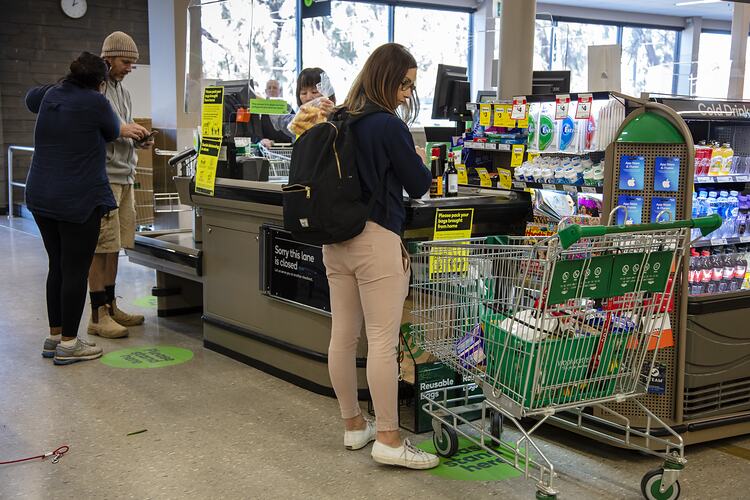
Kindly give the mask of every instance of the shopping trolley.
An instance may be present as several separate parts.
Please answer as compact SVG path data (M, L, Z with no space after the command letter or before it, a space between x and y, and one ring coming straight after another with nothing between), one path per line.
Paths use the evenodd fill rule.
M678 477L685 464L683 438L635 398L646 393L667 316L673 307L673 295L693 227L707 235L722 224L718 216L693 220L628 226L568 226L552 237L505 236L419 243L412 260L413 335L419 346L462 375L463 384L441 389L425 400L424 410L433 417L434 443L438 454L449 457L458 451L460 435L537 481L537 498L556 498L554 466L531 437L548 419L569 423L579 430L665 459L663 467L645 474L641 486L645 498L676 499L680 492ZM620 402L632 398L649 421L645 431L632 427L627 418L602 405L609 402ZM595 423L604 421L583 409L595 406L619 419L622 436L612 436L597 430ZM502 440L509 421L521 437L516 440ZM479 421L468 421L466 408L482 412ZM528 430L520 423L527 416L537 420ZM483 394L471 394L480 385ZM658 443L659 452L650 448Z
M275 177L288 177L293 146L289 145L275 145L270 147L266 147L261 144L258 144L258 148L260 152L265 158L269 160L270 165L269 170L269 175Z

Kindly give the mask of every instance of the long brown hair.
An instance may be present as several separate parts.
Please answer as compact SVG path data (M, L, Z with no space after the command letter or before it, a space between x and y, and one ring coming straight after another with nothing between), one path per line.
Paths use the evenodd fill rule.
M419 100L414 87L411 99L399 107L397 100L397 94L409 69L418 67L416 61L406 48L399 44L393 43L388 43L377 48L369 57L354 81L342 107L346 108L349 113L354 114L362 112L367 104L371 102L390 112L397 113L407 124L414 123L419 109Z

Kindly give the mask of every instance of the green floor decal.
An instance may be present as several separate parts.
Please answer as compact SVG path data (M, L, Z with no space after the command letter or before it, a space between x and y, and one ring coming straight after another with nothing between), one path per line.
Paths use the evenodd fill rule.
M166 346L143 346L140 347L124 349L107 353L101 358L101 362L109 366L117 368L158 368L180 364L188 361L193 358L193 352L189 350L181 348Z
M450 458L440 458L440 465L428 472L434 475L448 479L470 481L489 481L506 480L520 476L523 474L511 466L502 462L499 458L464 438L459 438L459 451ZM435 448L431 439L419 444L418 448L431 453L435 453ZM505 452L500 453L508 459L512 460L512 454Z
M150 296L145 296L138 298L133 301L133 304L139 307L144 308L155 308L157 305L157 297L152 295L148 295Z

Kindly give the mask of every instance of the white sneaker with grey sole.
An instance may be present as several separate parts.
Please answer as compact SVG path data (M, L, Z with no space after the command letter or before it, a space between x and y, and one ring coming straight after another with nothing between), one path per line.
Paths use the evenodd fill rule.
M76 339L75 345L71 347L65 347L61 342L56 348L54 362L55 365L65 365L83 361L96 359L102 356L102 348L97 346L92 346L87 343L85 343L80 339Z
M365 430L345 431L344 438L344 444L347 449L352 450L357 450L362 448L376 439L376 427L373 421L365 419L366 425Z
M412 469L430 469L439 465L439 457L435 455L431 454L417 448L406 439L399 448L394 448L376 441L373 446L371 454L373 459L377 462L383 464L399 466Z

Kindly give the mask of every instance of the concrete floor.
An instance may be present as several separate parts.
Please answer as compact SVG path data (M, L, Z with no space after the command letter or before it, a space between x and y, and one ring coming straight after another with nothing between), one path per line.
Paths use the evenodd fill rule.
M148 295L154 280L154 272L129 263L122 257L118 293L122 307L146 314L146 325L132 329L131 337L123 340L96 340L106 351L144 345L170 345L191 349L196 356L186 364L153 370L115 369L96 361L58 367L39 355L47 329L43 289L46 272L46 255L32 223L21 220L0 222L0 416L0 461L35 455L67 443L71 451L55 466L48 460L0 467L0 498L410 498L534 498L534 483L520 477L504 481L478 482L452 481L421 472L379 466L370 460L369 447L356 453L344 450L335 399L315 395L202 347L200 316L160 319L153 310L136 307L133 300ZM560 498L640 498L639 481L645 472L659 465L658 459L598 444L585 438L551 428L541 433L540 444L558 468ZM689 465L681 479L683 498L706 499L748 498L750 479L750 437L743 437L688 448ZM429 433L413 437L417 442L432 438ZM126 434L143 429L148 431L131 437Z

